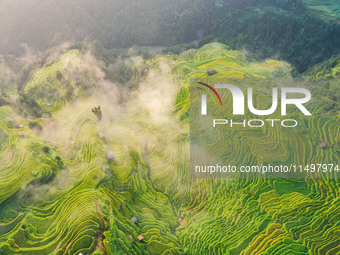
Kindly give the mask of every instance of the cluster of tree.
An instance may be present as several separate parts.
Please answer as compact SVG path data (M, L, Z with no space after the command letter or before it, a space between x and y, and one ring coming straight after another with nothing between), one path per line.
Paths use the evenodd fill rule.
M25 93L20 93L19 96L19 103L18 105L24 114L27 114L37 118L42 116L42 109L34 97L29 94Z
M7 94L5 93L1 93L0 98L0 106L2 106L8 104L7 98Z
M323 20L314 15L306 8L301 0L158 0L129 0L125 1L111 0L96 1L92 0L83 1L79 0L70 1L36 0L25 1L15 0L3 0L0 4L0 33L2 37L0 44L0 54L21 54L20 50L25 43L35 48L42 50L65 41L81 41L88 37L95 40L105 48L130 47L135 45L164 46L174 46L178 44L188 43L209 36L238 49L244 47L261 54L264 58L279 54L283 59L292 63L300 72L315 64L329 58L340 51L340 24L335 22ZM24 71L19 79L24 80L27 76ZM180 46L173 49L178 50Z

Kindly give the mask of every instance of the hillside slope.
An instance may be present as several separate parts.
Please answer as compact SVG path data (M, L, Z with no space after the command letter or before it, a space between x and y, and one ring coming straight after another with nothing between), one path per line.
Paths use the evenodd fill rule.
M312 177L304 180L280 179L192 179L189 172L189 134L190 78L207 78L206 70L217 69L216 78L232 78L236 82L251 78L259 83L275 78L275 73L283 78L290 79L291 66L285 62L274 60L255 62L244 52L231 50L228 46L216 42L178 55L160 55L148 60L136 56L123 60L136 73L132 78L138 83L128 88L123 84L106 79L104 64L89 52L70 50L62 53L31 73L22 90L9 93L6 105L0 107L0 254L8 255L19 254L45 255L52 254L201 254L339 254L340 189L338 180L327 178L317 179ZM285 162L298 161L340 160L339 100L328 95L329 82L318 81L314 83L307 81L314 96L310 106L313 116L298 129L287 134L277 129L261 130L256 137L247 131L238 130L228 137L228 144L236 147L229 157L234 161L247 160L257 163L260 158ZM327 148L323 150L318 145L320 140L327 142ZM96 106L101 106L101 114L94 110ZM334 82L335 90L339 90L339 84ZM37 111L28 111L33 105ZM328 107L322 99L328 99Z

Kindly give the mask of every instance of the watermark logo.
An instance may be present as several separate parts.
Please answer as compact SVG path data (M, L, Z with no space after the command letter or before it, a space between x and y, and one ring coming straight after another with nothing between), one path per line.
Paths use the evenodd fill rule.
M281 89L281 115L287 115L287 105L294 105L305 115L311 115L311 113L307 110L303 104L308 102L311 98L311 94L310 91L304 88L298 88L286 87ZM212 91L217 97L220 102L221 106L223 105L221 98L217 91L214 89L227 89L231 92L233 100L233 115L245 115L245 97L243 91L238 87L234 85L228 84L215 84L214 87L204 83L198 82L200 84L206 87ZM272 88L272 104L270 108L265 110L259 110L254 107L253 100L253 88L249 87L248 92L247 103L249 111L254 114L263 116L265 115L269 115L275 112L278 106L278 88ZM202 104L201 109L201 115L207 115L207 94L202 94L201 101ZM300 94L305 96L301 98L288 98L288 94L294 94ZM214 99L212 95L210 96Z
M217 106L217 98L221 107L232 107L232 111L233 115L238 116L245 115L246 106L245 102L247 99L247 108L251 114L259 116L267 116L273 114L279 108L279 99L282 101L280 103L281 109L280 113L282 117L287 115L287 106L292 105L295 107L306 116L310 116L312 114L305 108L304 104L310 101L311 97L310 91L304 88L288 87L279 88L274 86L271 90L271 103L269 108L261 110L254 105L254 90L251 86L247 88L247 97L245 97L244 93L240 88L235 85L229 84L216 84L212 86L206 83L200 82L196 82L199 84L198 88L202 90L204 94L201 94L201 115L203 116L208 115L208 94ZM278 119L254 119L239 121L224 118L222 119L218 118L213 120L213 126L230 124L231 128L236 125L253 128L263 127L267 121L273 128L276 122L280 122L282 127L296 127L299 123L294 119L286 119L282 120ZM232 94L232 100L228 100L226 104L222 104L222 99L217 90L221 91L225 90ZM281 96L280 98L279 97L279 91Z

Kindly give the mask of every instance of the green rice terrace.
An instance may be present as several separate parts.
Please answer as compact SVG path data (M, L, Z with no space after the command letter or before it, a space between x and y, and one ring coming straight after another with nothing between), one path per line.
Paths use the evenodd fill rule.
M338 22L340 22L340 2L335 0L317 1L319 0L305 0L303 1L310 10L321 17L326 20L332 20Z
M189 50L179 55L160 55L147 59L134 56L119 60L122 66L108 76L108 66L90 51L79 49L55 50L41 62L40 66L30 71L21 88L7 87L1 98L4 102L0 109L0 255L94 254L98 255L141 254L159 255L182 254L193 255L218 254L235 255L304 254L331 255L340 254L340 187L338 179L325 178L287 179L219 179L191 178L189 170L190 141L189 90L191 78L207 78L207 70L216 70L215 78L242 80L250 78L259 81L281 77L292 80L290 63L272 59L256 61L246 51L236 51L223 44L211 43L199 49ZM238 150L229 154L232 160L265 158L283 162L294 160L314 160L324 159L340 162L340 81L340 61L337 56L310 69L298 81L308 84L314 98L307 105L313 116L300 127L283 136L279 129L260 129L257 137L241 130L231 134L227 141ZM265 105L267 100L262 100L260 105Z

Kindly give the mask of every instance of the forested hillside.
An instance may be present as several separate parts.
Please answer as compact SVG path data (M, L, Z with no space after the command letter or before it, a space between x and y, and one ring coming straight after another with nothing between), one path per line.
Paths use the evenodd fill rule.
M291 63L300 72L315 64L329 58L340 51L340 24L334 19L326 19L321 15L315 15L316 3L311 1L291 0L230 0L226 1L218 0L189 0L181 1L153 0L149 1L131 0L126 1L110 0L96 1L92 0L82 1L78 0L70 1L34 0L30 1L10 0L3 0L0 4L0 53L5 54L13 54L17 55L23 52L25 45L35 49L43 50L49 47L66 41L83 40L87 38L95 40L106 48L129 47L136 45L141 46L173 46L184 43L188 44L195 40L203 40L200 46L215 39L236 49L244 47L262 57L279 57ZM326 15L326 9L321 9L317 12ZM183 46L175 48L183 51ZM192 44L184 47L191 48Z

